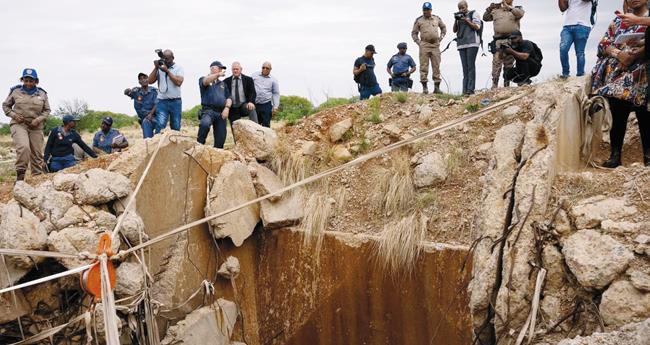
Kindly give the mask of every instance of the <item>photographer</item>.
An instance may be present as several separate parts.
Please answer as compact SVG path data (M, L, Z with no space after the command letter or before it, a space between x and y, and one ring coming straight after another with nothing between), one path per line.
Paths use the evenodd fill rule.
M148 87L148 76L143 73L138 73L138 81L141 87L136 87L124 90L124 94L134 100L134 107L139 119L139 122L143 131L143 138L149 138L153 137L156 124L155 117L157 96L158 94L156 87Z
M476 16L475 11L469 11L467 2L463 0L458 3L459 12L454 14L455 20L452 32L456 33L457 48L460 55L463 71L463 95L471 95L475 93L476 68L475 64L478 50L482 40L481 35L482 22L480 18Z
M511 45L502 45L501 49L503 53L513 57L516 61L515 67L513 68L506 69L504 77L506 81L512 81L520 85L531 84L532 82L530 78L536 76L540 73L542 65L541 62L543 58L541 51L536 44L528 40L524 40L520 31L513 31L510 36Z
M214 143L214 147L222 149L225 143L227 132L227 128L226 121L228 118L232 104L229 91L224 82L218 79L223 76L226 68L219 61L215 61L210 64L210 73L199 79L199 83L201 99L201 110L199 114L200 121L197 139L198 143L205 144L211 126L213 129Z
M521 6L513 6L513 0L504 0L500 3L492 3L486 10L483 17L484 22L494 21L494 33L493 40L490 44L490 51L493 55L492 72L493 89L497 89L502 68L509 69L513 67L514 63L514 58L510 55L504 53L500 48L502 44L509 44L509 37L511 32L520 29L520 21L525 13ZM509 83L504 77L504 87L509 86Z
M410 55L406 54L407 50L407 44L403 42L397 45L399 52L391 57L387 65L387 71L391 78L391 88L392 92L408 92L408 89L412 87L412 81L409 76L416 71L416 64Z
M156 132L159 133L162 129L166 128L168 120L170 121L170 126L172 130L180 131L182 106L181 95L181 88L184 78L184 71L182 67L174 63L174 53L170 50L163 51L157 50L160 59L154 61L154 68L148 78L148 83L151 84L158 82L158 102L156 110Z

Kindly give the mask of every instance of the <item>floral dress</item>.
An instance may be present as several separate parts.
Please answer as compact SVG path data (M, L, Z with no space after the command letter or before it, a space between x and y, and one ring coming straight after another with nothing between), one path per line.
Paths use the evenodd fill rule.
M631 49L626 43L618 44L614 43L617 37L623 34L632 33L645 33L646 27L641 25L629 26L624 25L620 18L616 18L609 26L607 32L601 40L598 47L598 60L592 72L591 94L596 95L623 100L634 104L634 106L645 106L648 81L648 77L646 71L646 65L647 61L643 58L636 60L632 65L625 69L616 58L609 56L605 56L608 47L613 46L623 51L630 51Z

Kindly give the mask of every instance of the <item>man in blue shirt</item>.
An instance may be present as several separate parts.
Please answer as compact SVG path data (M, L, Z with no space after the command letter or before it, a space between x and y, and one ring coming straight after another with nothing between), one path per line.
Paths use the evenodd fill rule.
M353 71L355 83L357 82L360 95L360 100L368 99L373 96L383 93L378 83L374 72L374 68L376 65L373 56L377 53L373 45L366 46L364 55L355 60Z
M94 151L84 143L80 135L75 131L76 121L74 117L70 115L65 115L62 119L63 125L51 130L44 150L44 160L47 165L50 172L55 172L78 164L74 156L74 144L78 145L83 151L93 158L98 158Z
M211 126L213 129L214 143L214 147L222 149L226 140L227 130L226 120L228 117L232 103L228 89L224 83L218 79L224 75L226 67L218 61L213 61L210 66L210 73L199 79L199 85L201 97L201 104L202 108L199 114L200 121L197 139L198 143L205 144Z
M158 82L158 93L157 97L158 101L156 109L156 129L158 133L167 126L169 120L171 130L180 131L182 106L181 95L181 86L184 80L184 72L183 68L174 62L174 53L170 50L163 51L163 59L154 61L154 68L148 77L148 83L151 84Z
M112 129L113 119L110 117L104 117L102 120L100 130L95 133L93 140L93 150L99 154L118 152L127 147L128 147L128 142L124 136L116 129Z
M134 100L134 107L139 119L139 122L143 131L143 138L149 138L153 137L156 126L155 117L157 97L158 93L156 87L149 87L148 82L148 76L144 73L138 73L138 81L141 87L136 87L124 90L124 94Z
M407 50L407 44L403 42L397 45L399 52L391 57L387 65L387 71L391 78L391 88L392 92L407 92L412 86L412 82L409 76L416 71L416 64L410 55L406 54Z

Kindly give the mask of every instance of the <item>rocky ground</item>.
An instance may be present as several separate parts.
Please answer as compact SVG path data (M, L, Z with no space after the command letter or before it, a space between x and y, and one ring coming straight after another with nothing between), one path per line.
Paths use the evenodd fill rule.
M583 170L567 172L558 167L559 124L574 94L580 94L582 80L552 81L540 85L492 91L467 98L409 94L385 94L372 100L328 109L291 126L277 125L274 130L260 128L247 120L235 123L236 145L230 143L224 152L194 145L190 132L178 136L208 176L205 215L214 215L255 198L271 194L271 198L210 222L210 233L216 241L228 237L236 247L243 244L261 220L266 229L295 228L317 242L327 232L362 234L379 237L378 255L385 255L387 269L410 269L420 241L451 243L471 247L473 254L473 280L468 288L477 343L514 343L526 325L534 305L539 305L529 342L540 344L642 344L650 338L648 323L650 316L650 173L642 165L638 135L632 119L624 152L625 166L611 171L584 164ZM114 226L146 160L159 139L135 143L126 153L109 155L86 162L63 173L33 178L14 187L10 181L0 185L3 202L0 227L0 247L68 252L91 251L99 229ZM17 337L16 316L28 316L25 325L32 334L83 309L88 303L72 282L63 281L24 291L19 309L3 298L0 337ZM272 195L289 184L462 117L519 94L524 97L494 110L484 117L391 152L294 191ZM222 299L192 313L167 332L163 343L175 344L180 338L192 344L190 328L200 325L219 325L227 313L237 313L237 307ZM80 259L49 259L43 262L12 257L8 260L12 284L82 264ZM134 278L118 282L117 297L134 296L143 284L135 262L121 263L119 275ZM121 248L138 243L146 225L137 214L128 212ZM597 162L607 158L607 137L591 158ZM216 308L225 312L214 318L205 308ZM232 324L220 331L220 335L232 335ZM60 296L65 291L65 301L41 296Z

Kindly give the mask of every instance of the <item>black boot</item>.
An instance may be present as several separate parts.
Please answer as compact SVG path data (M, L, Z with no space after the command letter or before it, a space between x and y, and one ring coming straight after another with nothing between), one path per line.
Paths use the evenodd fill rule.
M25 177L25 171L21 170L17 170L16 173L16 181L24 181Z
M435 82L434 85L434 93L437 94L442 94L442 91L440 89L440 82Z
M643 158L645 167L650 167L650 150L646 150Z
M610 158L602 164L602 167L609 168L615 168L621 165L621 150L613 149L610 155Z
M422 84L423 90L423 94L427 94L429 93L428 89L427 82L421 82Z

